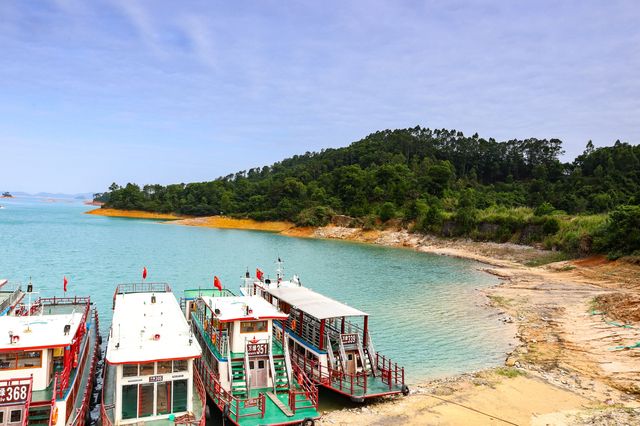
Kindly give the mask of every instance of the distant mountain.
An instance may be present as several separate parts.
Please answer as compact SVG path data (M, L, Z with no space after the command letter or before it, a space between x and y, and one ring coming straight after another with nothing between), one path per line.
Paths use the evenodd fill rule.
M25 192L17 191L8 191L13 195L19 197L36 197L58 199L69 199L82 200L93 199L93 193L77 193L73 194L61 193L39 192L35 194Z

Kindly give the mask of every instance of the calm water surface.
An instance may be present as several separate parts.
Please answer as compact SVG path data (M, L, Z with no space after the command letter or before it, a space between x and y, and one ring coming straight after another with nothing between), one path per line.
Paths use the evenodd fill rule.
M113 291L117 283L141 281L141 268L146 265L149 272L147 282L169 282L178 297L184 289L211 286L213 275L218 275L225 286L237 291L240 279L247 267L254 272L257 265L273 277L275 268L274 260L278 255L283 258L287 275L297 272L305 285L369 313L375 347L406 367L408 382L468 371L501 364L510 342L494 312L480 307L483 302L476 289L496 284L496 279L477 270L479 264L469 261L402 250L342 242L292 238L261 232L211 229L168 225L152 221L103 217L82 214L90 208L79 203L49 202L33 199L18 198L0 201L5 208L0 210L0 277L26 284L31 276L35 289L43 296L63 296L62 278L65 274L69 280L69 294L90 295L100 311L102 328L105 333L110 322Z

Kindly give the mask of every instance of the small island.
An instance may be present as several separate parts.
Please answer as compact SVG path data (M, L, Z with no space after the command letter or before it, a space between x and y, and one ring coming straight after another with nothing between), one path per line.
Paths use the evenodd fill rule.
M14 197L10 192L6 191L5 192L4 191L0 197L1 198L14 198Z

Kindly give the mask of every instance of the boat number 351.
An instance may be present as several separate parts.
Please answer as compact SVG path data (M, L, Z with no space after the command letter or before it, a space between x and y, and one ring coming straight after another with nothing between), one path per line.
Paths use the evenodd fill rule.
M4 386L0 387L0 403L5 402L9 402L26 401L28 392L28 385L14 385L12 386Z

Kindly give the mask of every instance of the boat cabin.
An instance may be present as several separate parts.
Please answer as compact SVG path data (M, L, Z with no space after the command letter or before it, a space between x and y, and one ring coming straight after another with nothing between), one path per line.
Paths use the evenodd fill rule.
M281 312L261 298L252 296L218 297L204 296L200 298L201 308L197 310L197 318L204 330L211 338L223 357L245 360L248 368L249 381L241 393L246 394L249 389L274 388L274 378L270 371L270 357L272 357L273 319L286 319L287 315ZM227 386L231 384L230 375L221 374L222 385Z
M375 351L369 330L369 314L318 293L308 288L287 281L273 285L263 285L258 279L254 284L254 292L261 294L270 303L290 316L284 321L279 321L274 324L274 335L279 342L286 341L291 353L292 362L296 363L316 382L358 401L368 398L398 393L409 393L404 383L404 369L382 355Z
M105 378L103 388L103 423L121 425L151 422L170 425L177 419L184 417L185 421L204 422L204 390L193 365L194 359L201 357L201 348L194 337L178 303L167 284L131 284L118 286L115 293L113 318L106 351Z

